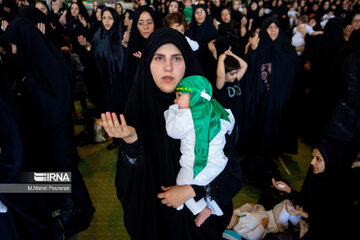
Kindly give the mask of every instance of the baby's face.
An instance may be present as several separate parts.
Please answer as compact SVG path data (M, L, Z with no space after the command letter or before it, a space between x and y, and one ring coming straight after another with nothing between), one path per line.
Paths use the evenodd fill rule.
M178 23L175 23L173 24L169 27L178 31L183 34L185 33L185 29L184 25L182 25Z
M176 100L175 98L174 103L178 105L180 109L190 108L189 107L190 95L191 97L190 93L185 93L177 92L175 93L176 95Z

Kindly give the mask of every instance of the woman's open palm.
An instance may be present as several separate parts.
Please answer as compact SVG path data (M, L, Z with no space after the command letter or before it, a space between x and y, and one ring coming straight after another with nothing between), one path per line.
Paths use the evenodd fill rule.
M106 114L102 113L101 116L101 120L100 124L105 130L110 137L122 138L125 142L130 143L134 143L137 139L137 134L135 128L127 125L125 118L123 114L120 114L120 123L115 113L110 114L110 112L106 112Z

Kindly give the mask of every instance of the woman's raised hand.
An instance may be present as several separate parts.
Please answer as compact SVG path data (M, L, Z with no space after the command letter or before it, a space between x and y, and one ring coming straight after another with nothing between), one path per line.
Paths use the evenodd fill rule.
M257 49L260 39L258 35L259 34L256 34L252 37L250 37L250 45L252 49L253 50Z
M272 179L272 183L274 187L280 191L285 191L283 192L291 193L291 189L285 182L281 181L276 181L273 177Z
M87 27L87 23L84 17L80 15L79 16L79 20L83 26L84 27L86 28Z
M135 128L127 125L126 122L125 118L123 114L120 114L120 123L115 113L110 114L110 112L106 112L106 114L102 113L101 116L101 120L100 124L105 130L110 137L122 138L126 143L133 143L138 139L137 134Z
M45 29L45 24L43 23L38 23L37 26L37 27L45 36L46 27Z

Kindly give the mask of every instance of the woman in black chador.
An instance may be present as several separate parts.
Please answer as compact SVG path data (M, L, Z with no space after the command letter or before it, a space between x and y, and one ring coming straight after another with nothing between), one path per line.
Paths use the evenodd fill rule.
M124 52L122 44L122 38L120 18L114 8L104 8L101 13L102 23L98 31L95 34L91 46L95 60L98 72L97 95L97 100L96 105L98 118L100 117L100 113L108 111L115 112L118 114L123 113L126 100L129 89L128 88L128 84L123 77L122 73L124 62ZM118 144L115 140L109 147L110 150Z
M299 82L300 61L285 34L280 28L278 20L272 17L264 20L259 35L260 41L257 47L254 43L248 53L248 73L245 85L247 113L245 121L250 127L248 134L248 141L250 152L249 164L253 170L247 174L259 176L259 179L263 178L266 170L272 169L272 162L270 156L276 157L283 153L297 153L297 147L296 118L294 113L300 110L296 106L298 95L297 91L301 90Z
M98 91L97 112L100 113L107 111L119 113L123 113L128 90L127 85L123 78L121 73L123 69L124 59L124 52L122 44L122 37L120 19L114 8L104 8L102 11L102 24L99 30L95 34L92 43L92 47L94 52L94 56L98 71L99 78L98 87Z
M102 114L102 124L110 136L122 137L117 166L116 183L118 197L121 201L124 212L124 224L132 239L143 239L148 238L161 240L166 239L193 239L202 240L221 239L222 234L230 220L232 209L232 198L241 187L241 170L236 158L228 155L229 159L228 165L222 173L207 187L213 200L216 199L224 213L222 217L210 216L200 228L195 225L193 214L186 208L179 211L175 209L191 197L198 199L206 195L205 188L187 185L176 186L176 177L180 167L178 160L180 156L180 141L171 138L166 134L164 112L175 100L175 87L184 77L201 74L200 67L193 53L184 36L176 30L170 29L160 29L151 34L146 43L128 100L125 111L125 116L120 116L122 124L119 124L116 114Z
M194 7L192 19L190 25L189 23L189 28L186 34L189 38L199 43L199 49L195 53L196 56L203 70L206 74L213 69L209 69L208 60L211 56L211 55L208 49L208 43L212 40L217 39L218 33L212 23L211 17L207 13L207 6L204 4L199 4Z
M20 91L19 102L21 117L25 125L24 128L26 131L24 138L25 151L32 159L34 163L33 171L68 172L72 172L72 195L81 212L84 222L84 228L88 227L94 210L91 200L81 174L76 166L79 160L73 140L74 135L70 108L71 104L70 97L70 87L71 71L70 67L61 53L32 23L20 18L15 20L9 24L3 36L4 39L12 45L12 51L18 61L17 67L20 77L17 82ZM49 195L49 199L59 198L59 195Z
M140 7L135 11L129 39L127 44L125 56L124 77L128 82L130 87L133 82L134 78L140 59L144 46L146 40L153 31L160 26L160 22L157 17L155 11L150 7L146 5Z

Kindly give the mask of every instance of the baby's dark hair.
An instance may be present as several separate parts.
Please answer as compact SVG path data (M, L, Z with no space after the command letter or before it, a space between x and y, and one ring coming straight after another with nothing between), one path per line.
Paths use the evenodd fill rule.
M226 56L225 61L224 59L225 73L231 72L231 71L240 69L240 65L237 59L232 56Z
M186 31L188 26L188 25L185 19L185 15L179 12L173 12L175 13L170 13L166 15L163 21L163 26L166 27L170 27L174 24L176 24L183 25Z
M299 21L303 22L304 23L308 23L309 21L309 16L307 15L302 15L299 17Z

